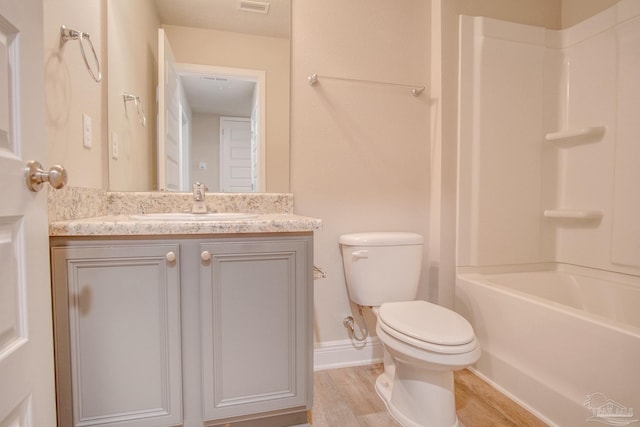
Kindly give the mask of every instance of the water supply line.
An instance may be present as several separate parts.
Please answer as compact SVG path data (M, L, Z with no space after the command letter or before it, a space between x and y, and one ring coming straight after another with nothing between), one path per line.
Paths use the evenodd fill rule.
M357 341L361 342L365 341L368 336L368 331L365 320L363 314L363 307L358 304L358 313L361 321L358 325L362 336L361 338L358 337L355 330L355 321L353 316L348 316L343 319L343 326L348 329L351 336ZM360 324L365 325L360 327Z

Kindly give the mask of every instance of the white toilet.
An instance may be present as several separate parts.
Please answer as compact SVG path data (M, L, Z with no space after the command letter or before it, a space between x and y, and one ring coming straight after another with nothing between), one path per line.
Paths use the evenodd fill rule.
M458 425L455 409L453 371L464 368L476 362L480 356L480 347L470 324L460 315L446 308L421 300L416 300L421 268L424 238L418 234L399 232L373 232L341 235L340 240L347 286L351 300L360 306L370 306L377 315L376 332L385 349L385 372L379 376L376 382L376 390L395 419L405 427L449 427Z

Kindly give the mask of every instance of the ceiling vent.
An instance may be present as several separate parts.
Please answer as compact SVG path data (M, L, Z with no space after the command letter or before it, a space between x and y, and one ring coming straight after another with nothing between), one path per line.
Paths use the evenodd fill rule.
M240 0L239 3L238 9L243 11L259 13L268 14L269 10L270 4L266 2L246 0Z

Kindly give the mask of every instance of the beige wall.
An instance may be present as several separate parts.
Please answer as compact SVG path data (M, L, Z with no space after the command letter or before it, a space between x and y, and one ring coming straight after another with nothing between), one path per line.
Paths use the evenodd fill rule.
M420 0L393 2L382 0L307 0L293 3L292 70L291 180L296 213L323 219L323 229L315 234L315 262L326 271L327 278L315 282L315 340L323 342L349 339L342 319L352 313L345 286L338 240L340 234L367 231L414 231L427 237L430 162L429 143L429 88L419 97L413 97L409 89L358 82L349 82L320 78L316 86L308 86L307 77L312 74L397 83L427 85L429 78L428 3ZM427 295L426 277L422 277L422 294Z
M289 191L289 64L290 47L287 39L255 36L226 32L174 26L164 26L176 58L176 62L258 70L264 70L266 74L266 134L267 146L266 150L267 192L285 192Z
M69 185L96 188L108 188L107 122L106 95L107 86L106 67L106 0L44 0L44 24L46 115L48 154L50 164L58 163L66 167L69 173ZM60 25L89 33L102 67L103 77L101 83L96 83L89 74L82 58L78 41L71 41L60 47ZM82 116L84 112L92 118L92 149L82 148ZM88 59L93 55L87 50Z
M190 158L191 182L200 182L206 184L209 192L219 192L220 186L219 161L220 133L220 116L212 114L195 113L192 115L191 128L191 147ZM207 166L203 171L197 167L200 162L205 162Z
M562 0L561 5L561 20L562 28L567 28L572 26L595 14L612 6L620 0Z
M110 190L129 191L146 191L156 188L156 105L158 30L160 23L159 17L152 3L147 1L109 0L107 9L108 35L108 93L109 183ZM124 92L139 97L147 120L146 126L142 126L134 104L131 100L125 105L123 98ZM113 158L113 138L118 140L118 159Z

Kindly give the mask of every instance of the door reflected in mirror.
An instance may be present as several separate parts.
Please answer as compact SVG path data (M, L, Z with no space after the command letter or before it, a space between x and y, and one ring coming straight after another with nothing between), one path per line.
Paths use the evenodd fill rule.
M281 23L266 29L267 20L257 14L239 11L235 1L219 0L214 5L185 7L186 0L107 0L108 9L109 189L113 191L189 191L195 181L203 182L211 192L244 192L248 191L289 192L289 28L290 0L271 0L267 17L273 12L272 21L278 19ZM135 110L123 101L123 92L138 97L148 119L143 127ZM158 35L163 33L173 53L173 65L167 69L162 40ZM228 18L219 20L224 12ZM191 11L192 18L184 16Z
M159 189L169 191L189 191L195 182L204 183L210 192L265 192L264 155L265 149L264 114L265 106L264 99L265 73L260 70L249 70L187 64L174 64L165 66L176 70L177 92L168 94L174 86L165 82L159 86L159 148L158 177ZM181 159L194 159L190 163ZM167 70L161 70L161 76Z

